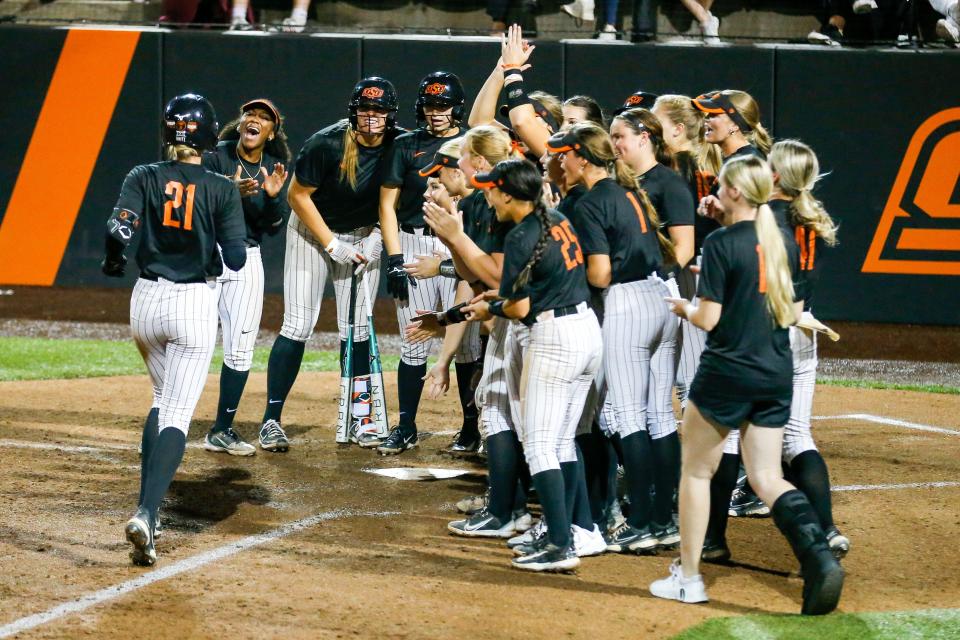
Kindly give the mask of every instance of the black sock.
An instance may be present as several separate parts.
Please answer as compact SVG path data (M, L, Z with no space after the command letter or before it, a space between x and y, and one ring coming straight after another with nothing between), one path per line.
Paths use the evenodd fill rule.
M220 393L216 419L210 432L214 433L231 429L245 385L249 375L249 371L238 371L231 368L224 363L221 368L220 385Z
M370 373L369 341L354 341L352 352L352 373L353 377L365 376ZM342 367L344 353L346 346L346 341L340 341L341 365Z
M824 530L834 526L828 469L824 460L819 452L815 450L808 450L793 458L790 466L793 483L798 489L805 494L817 515L821 525Z
M156 440L159 434L159 408L155 407L150 409L144 422L142 431L141 450L141 468L140 491L138 501L138 506L143 503L144 494L148 472L148 464L150 456L155 447Z
M606 508L609 503L608 478L609 457L607 439L595 426L594 432L578 436L576 440L583 456L586 487L592 519L595 523L604 523L606 518Z
M630 501L630 511L627 519L630 525L636 528L641 529L649 525L651 512L652 458L648 433L640 431L620 439L624 459L625 479L627 484Z
M829 547L826 541L825 534L810 503L802 492L797 490L790 490L781 495L771 507L774 522L790 543L795 555L802 564L817 554L825 552L829 555Z
M142 506L148 510L152 519L155 520L157 511L182 460L185 449L186 438L184 433L177 428L167 427L160 432L149 462L147 479Z
M423 378L426 374L427 367L426 363L419 365L412 365L400 360L397 377L398 383L399 409L399 426L410 432L416 432L416 417L419 403L424 383Z
M285 401L299 372L305 348L305 343L293 340L280 335L275 341L271 350L268 362L267 385L267 403L262 422L273 419L279 422Z
M658 439L651 439L651 449L654 465L654 485L655 493L652 514L652 521L661 525L670 524L672 519L674 496L679 486L681 459L679 436L676 431L669 435Z
M557 469L551 469L532 475L532 482L537 491L542 509L543 517L547 523L549 541L560 547L566 547L571 544L570 527L571 523L566 510L564 480L562 472Z
M478 419L479 414L471 384L472 379L477 368L478 362L455 363L456 376L458 388L458 392L463 414L463 425L461 431L461 440L465 436L473 440L479 439Z
M564 480L567 515L571 518L571 523L591 532L593 526L593 522L590 511L587 497L586 482L582 455L578 447L577 452L578 457L576 461L561 463L561 470Z
M489 436L486 440L487 460L489 472L489 481L490 492L488 510L502 522L509 520L513 510L517 491L517 470L518 460L516 444L516 434L511 431L505 431Z
M606 438L606 447L608 455L607 477L608 489L608 494L607 503L605 507L606 516L610 516L609 509L614 502L619 502L620 499L618 466L621 458L620 440L618 434L610 438Z
M706 539L714 543L725 543L725 539L730 501L738 479L740 467L740 455L724 453L721 458L717 471L711 480L710 489L710 515Z

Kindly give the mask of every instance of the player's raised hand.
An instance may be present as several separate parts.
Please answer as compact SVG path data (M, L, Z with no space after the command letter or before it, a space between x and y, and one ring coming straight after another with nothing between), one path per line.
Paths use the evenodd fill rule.
M504 65L519 68L526 64L535 47L523 39L522 34L522 29L519 25L515 24L509 27L507 33L501 36L501 58Z
M287 178L288 174L282 163L275 163L273 174L267 174L266 168L261 167L262 180L263 188L267 195L272 198L277 196L282 188Z
M460 213L452 213L448 210L432 202L426 201L423 206L424 220L437 235L441 240L448 241L463 231L463 225Z

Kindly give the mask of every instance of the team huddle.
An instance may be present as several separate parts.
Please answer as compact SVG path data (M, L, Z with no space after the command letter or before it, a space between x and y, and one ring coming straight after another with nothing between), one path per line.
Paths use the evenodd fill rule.
M138 233L137 278L131 302L131 330L153 382L154 399L143 428L140 498L125 531L135 565L155 564L160 504L183 457L187 434L214 352L219 321L224 349L217 416L203 443L207 450L243 456L257 452L232 427L252 362L264 297L261 239L286 229L283 326L269 353L266 404L256 444L265 451L284 452L291 446L281 416L317 320L328 274L336 295L343 382L339 439L392 456L418 446L417 411L426 385L430 398L448 390L450 362L454 362L463 422L448 452L454 455L485 453L489 472L488 491L457 504L465 516L447 525L453 535L504 539L514 553L513 567L534 571L571 571L586 557L608 552L649 554L680 548L667 577L649 585L652 595L689 603L708 601L699 563L729 561L726 532L728 513L769 513L796 553L803 579L803 614L825 614L837 607L845 576L839 562L851 545L833 523L828 471L810 432L817 360L813 292L823 253L836 242L836 226L812 192L820 172L815 152L798 140L771 141L754 98L739 90L712 90L696 97L635 92L608 121L598 103L585 95L562 100L527 87L523 78L534 50L514 26L504 38L499 59L466 113L466 93L457 75L437 70L420 81L415 105L417 129L399 128L399 94L389 80L375 76L358 81L348 102L348 117L314 133L292 160L279 108L267 97L247 101L237 119L220 128L210 101L193 93L169 101L163 120L166 161L133 168L107 224L105 275L123 276L126 248ZM391 432L373 390L383 389L370 309L384 273L403 339L397 378L399 412ZM542 517L535 523L526 506L535 493ZM430 344L440 341L437 362L428 370ZM674 388L683 414L680 428L674 412Z

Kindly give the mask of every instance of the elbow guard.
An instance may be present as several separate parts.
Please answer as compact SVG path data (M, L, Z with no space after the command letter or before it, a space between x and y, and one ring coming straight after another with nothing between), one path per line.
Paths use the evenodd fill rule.
M117 209L115 208L107 223L107 234L120 242L125 246L129 244L133 236L139 228L141 222L139 214L133 212L125 209Z
M229 268L234 271L242 269L246 262L247 255L245 244L241 241L234 241L222 246L221 251L224 263Z

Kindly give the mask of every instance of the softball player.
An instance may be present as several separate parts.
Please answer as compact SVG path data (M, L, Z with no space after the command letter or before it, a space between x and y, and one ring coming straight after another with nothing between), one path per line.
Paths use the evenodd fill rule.
M701 303L696 307L684 299L669 299L671 309L709 332L708 343L692 386L683 423L683 465L680 494L681 557L672 564L669 576L650 585L652 595L688 603L705 602L708 598L698 567L709 515L710 482L730 430L740 429L747 472L760 497L772 507L774 520L800 560L804 582L802 614L825 614L837 607L845 574L831 552L819 520L805 495L783 479L780 463L784 427L790 416L793 369L787 327L795 322L802 309L802 283L797 291L792 283L800 277L797 245L781 230L767 204L773 187L769 165L757 157L742 157L727 162L721 171L717 211L725 228L714 233L705 242L698 291Z
M644 191L637 189L636 173L621 159L617 159L608 133L592 123L580 123L548 140L549 151L563 154L562 165L568 183L583 183L589 191L576 202L574 219L587 260L587 275L590 285L605 290L603 330L604 342L603 372L621 446L631 508L627 521L607 536L607 551L652 551L661 545L674 545L678 540L669 509L659 524L651 520L652 453L649 439L668 435L675 428L671 400L677 323L660 302L671 293L660 276L664 261L673 261L673 247L659 232L660 222Z
M456 289L456 279L441 276L419 281L408 275L404 265L413 263L418 255L448 254L447 250L423 220L423 196L427 179L419 172L432 162L434 155L444 142L461 136L460 125L464 115L464 93L459 77L447 72L439 71L427 75L420 83L415 109L421 127L397 138L385 163L380 194L380 221L383 232L383 245L388 255L387 288L397 301L398 326L403 330L418 310L439 310L452 306ZM404 341L401 348L401 360L398 370L399 417L397 426L377 450L383 455L399 454L418 445L416 415L423 387L429 345ZM463 342L456 358L458 387L469 388L479 355L479 338ZM464 427L468 433L476 419L475 407L464 396Z
M376 226L381 167L396 133L397 93L389 80L370 76L357 83L348 104L349 117L319 131L306 141L297 158L289 190L289 200L295 215L290 216L287 231L284 270L284 314L283 325L270 353L267 378L267 403L260 432L260 445L267 451L287 451L290 442L280 424L282 409L300 368L306 342L310 337L318 318L328 271L333 281L337 302L338 327L342 353L346 345L351 277L359 262L365 262L371 292L378 288L380 233ZM366 323L357 322L354 329L353 376L358 378L369 374L369 347ZM379 441L371 430L355 434L356 424L350 427L356 440L363 446L375 446ZM362 286L356 293L357 315L361 317L365 296Z
M770 149L771 139L759 120L759 107L753 98L747 93L735 90L726 90L718 92L710 92L693 100L694 106L705 114L704 133L705 141L719 150L724 164L735 158L749 156L764 158ZM711 519L704 556L709 561L726 561L729 557L729 552L724 544L726 519L727 514L764 516L769 514L769 507L759 498L740 472L741 466L738 443L731 438L727 443L722 459L712 482ZM744 478L744 485L734 492L739 477ZM720 183L714 183L710 193L716 193Z
M216 145L218 124L212 104L200 95L186 94L173 98L165 107L162 127L167 161L135 167L125 178L117 204L107 224L106 255L101 268L107 276L122 277L126 262L124 250L141 227L143 231L135 257L141 275L134 286L129 317L133 336L153 383L153 403L143 428L140 494L136 513L125 525L126 538L133 546L131 558L136 565L151 566L156 562L154 535L158 508L183 457L188 428L205 382L216 341L219 282L224 263L235 272L243 268L247 257L243 213L239 192L230 180L201 167L201 154Z
M204 449L242 456L253 455L257 449L241 439L232 426L249 373L263 308L264 276L260 245L264 234L273 235L279 232L288 212L285 166L290 158L280 112L270 100L261 98L249 101L241 106L239 117L222 128L216 148L204 154L202 161L205 168L233 179L240 193L246 227L247 260L243 270L236 271L226 268L220 278L219 316L223 334L224 356L220 379L220 395L215 422L204 440Z
M575 429L589 388L600 366L602 348L599 323L587 304L589 297L582 250L568 219L553 210L547 210L541 201L542 179L535 165L525 160L509 160L497 164L490 172L474 176L474 185L485 189L500 221L511 220L517 225L508 233L505 242L503 276L498 296L480 296L464 310L472 319L483 320L493 316L522 321L529 330L519 391L521 420L517 426L548 528L542 544L513 560L514 568L537 571L566 571L580 565L572 542L565 474L561 470L562 463L576 463Z

